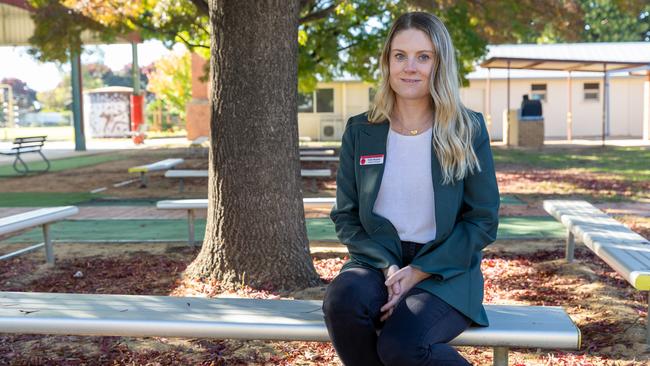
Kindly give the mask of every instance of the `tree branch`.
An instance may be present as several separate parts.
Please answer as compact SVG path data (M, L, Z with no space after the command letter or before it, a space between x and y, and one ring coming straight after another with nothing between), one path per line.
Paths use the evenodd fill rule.
M200 14L204 15L209 16L209 8L208 4L206 0L190 0L195 6Z
M306 15L299 20L299 24L302 24L321 19L325 17L331 13L338 5L340 2L340 0L337 0L331 5L325 8L311 13Z

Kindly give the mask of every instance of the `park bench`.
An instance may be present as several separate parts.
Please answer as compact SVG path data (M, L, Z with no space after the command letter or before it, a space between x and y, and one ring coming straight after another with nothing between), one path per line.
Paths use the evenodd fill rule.
M172 169L176 166L184 162L184 159L180 158L172 158L159 161L154 163L132 167L128 169L128 173L140 173L141 187L146 187L148 183L147 173L164 170Z
M209 170L177 170L168 170L165 174L165 178L176 178L180 180L179 187L179 192L183 192L184 188L184 178L209 178Z
M200 209L208 209L208 199L183 199L181 200L168 200L158 201L156 205L157 209L170 210L187 210L188 226L188 245L195 245L195 210ZM303 202L306 207L313 206L326 206L330 207L334 205L335 201L335 197L326 197L322 198L304 198Z
M37 250L42 247L45 247L45 253L47 264L54 265L54 258L53 247L49 229L51 224L78 213L78 208L74 206L65 206L61 207L53 207L34 210L6 217L0 218L0 236L4 236L8 234L14 233L37 226L42 226L44 242L0 256L0 260L8 259Z
M198 338L329 342L329 337L324 323L320 300L278 300L235 298L207 298L128 295L97 295L52 293L0 292L0 332L22 334L44 334L100 336ZM456 346L494 347L494 365L507 366L509 347L579 350L581 340L580 331L561 307L498 305L486 305L490 327L471 327L449 343Z
M650 242L586 201L556 200L545 200L544 209L567 228L567 235L565 255L567 261L572 262L574 258L575 239L579 240L633 286L636 290L643 291L650 290ZM646 320L647 331L646 342L650 346L650 321ZM648 298L650 304L650 292Z
M337 156L301 156L300 159L301 162L339 162L339 157Z
M316 148L302 149L301 147L300 151L300 155L303 156L334 156L336 152L335 151L334 149L330 148Z
M12 148L8 151L0 152L0 155L15 156L13 164L13 168L18 174L25 175L31 173L38 173L47 172L50 168L50 162L42 152L42 148L48 136L33 136L31 137L19 137L14 139ZM36 170L30 169L27 163L22 159L21 155L32 153L40 155L40 156L46 164L46 168Z
M317 192L318 190L316 180L320 178L326 178L331 177L332 173L330 169L301 169L301 176L305 178L311 178L311 192Z

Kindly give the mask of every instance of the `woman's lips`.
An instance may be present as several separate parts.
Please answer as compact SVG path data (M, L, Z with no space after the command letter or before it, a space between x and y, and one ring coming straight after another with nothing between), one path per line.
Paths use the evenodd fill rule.
M404 82L409 83L416 83L420 81L421 80L409 79L400 79Z

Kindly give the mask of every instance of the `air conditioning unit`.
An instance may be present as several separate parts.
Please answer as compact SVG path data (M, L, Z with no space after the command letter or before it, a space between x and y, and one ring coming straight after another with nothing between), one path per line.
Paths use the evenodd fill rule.
M320 124L320 133L319 140L324 141L337 141L341 139L342 135L342 120L337 118L338 119L331 119L321 119Z

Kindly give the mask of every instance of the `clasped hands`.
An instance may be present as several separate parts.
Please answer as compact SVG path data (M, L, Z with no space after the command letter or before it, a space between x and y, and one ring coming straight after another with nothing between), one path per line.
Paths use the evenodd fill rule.
M388 293L388 302L381 307L382 316L379 318L382 322L389 318L392 314L395 307L404 295L418 283L431 275L409 265L400 269L397 265L392 265L382 270L386 279L385 283Z

